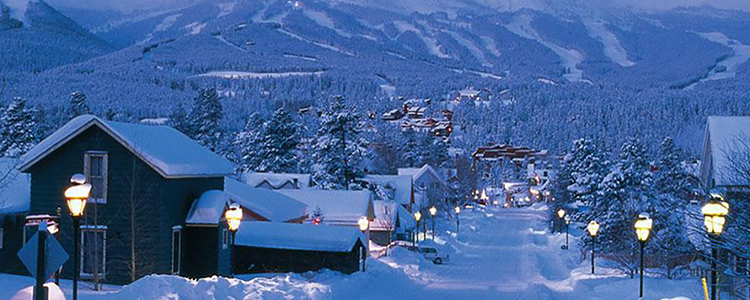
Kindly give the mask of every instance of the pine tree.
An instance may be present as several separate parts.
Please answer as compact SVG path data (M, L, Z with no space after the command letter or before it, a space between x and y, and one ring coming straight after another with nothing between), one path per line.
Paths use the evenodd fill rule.
M171 126L184 134L188 136L192 136L195 134L190 131L191 127L188 118L187 112L182 103L178 102L175 108L171 112L169 116Z
M35 115L35 110L26 108L26 101L22 98L15 98L5 110L0 121L0 132L2 139L0 142L0 153L5 157L19 157L24 154L37 143L36 127L37 125Z
M239 160L237 164L237 168L239 172L258 171L263 159L263 154L262 154L265 142L265 123L257 112L249 116L244 129L238 133L235 139L235 145L239 150Z
M284 109L280 107L274 114L270 121L266 124L265 128L263 146L261 157L262 161L259 169L264 172L287 173L293 173L298 171L297 154L298 150L297 147L300 143L300 127L289 113Z
M572 149L564 158L563 166L561 174L561 182L566 185L561 186L563 195L562 200L566 202L580 202L589 206L596 206L598 188L602 178L605 173L605 167L604 156L596 145L589 140L585 139L580 139L575 141ZM589 220L583 219L576 220L587 224Z
M420 158L421 160L418 166L429 165L440 169L448 159L448 146L443 140L427 133L421 133L419 150L421 153Z
M695 187L696 180L682 164L685 159L684 153L675 144L672 138L668 137L662 142L658 151L655 166L656 170L653 180L654 185L658 193L663 194L667 194L680 199L685 200L688 194L692 192Z
M360 116L346 108L344 97L338 96L332 101L330 109L322 116L321 125L316 136L316 142L313 148L314 170L314 180L324 189L362 189L361 185L356 182L357 178L362 178L364 174L361 168L361 162L366 149L366 141L360 137Z
M87 104L87 98L85 94L77 91L72 93L69 101L68 114L68 118L71 119L83 115L87 114L91 114L91 110Z
M406 167L420 167L421 159L419 151L419 142L417 134L412 128L408 128L402 131L402 136L403 140L399 147L399 151L402 156L401 159Z
M223 137L223 132L220 123L223 117L223 108L217 92L215 88L201 89L198 95L194 100L194 106L190 114L190 127L189 131L192 135L191 137L198 142L212 151L217 151Z

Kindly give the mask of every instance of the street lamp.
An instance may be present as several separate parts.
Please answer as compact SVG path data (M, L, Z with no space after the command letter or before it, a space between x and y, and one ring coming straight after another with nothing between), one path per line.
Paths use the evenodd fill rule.
M429 210L432 220L432 238L434 242L435 236L435 216L437 212L437 210L435 206L432 206Z
M727 202L724 202L721 196L713 196L711 201L703 206L701 211L704 217L704 224L706 227L711 243L711 300L716 300L717 271L716 267L717 251L716 244L722 232L726 220L725 217L729 211L729 206Z
M415 242L418 241L419 223L422 215L421 212L418 211L414 213L414 217L417 223L416 222L415 235L413 241L413 246L415 246Z
M369 220L365 217L361 217L358 221L359 229L364 233L369 230ZM365 247L362 256L362 271L365 272L366 264L367 251L367 247ZM369 237L367 237L367 243L369 247Z
M239 204L235 203L231 203L225 213L225 217L227 221L228 228L231 233L232 241L231 240L230 255L231 264L230 267L230 275L234 276L235 262L235 241L236 233L241 223L243 217L243 213L241 209Z
M565 215L564 219L565 223L566 235L566 243L563 249L566 250L569 248L569 225L571 221L571 219L570 215Z
M652 229L653 222L648 213L641 213L635 223L635 227L638 239L640 243L641 256L640 267L640 288L639 299L643 299L643 287L644 265L644 250L645 244L649 237L650 230Z
M80 269L80 241L80 220L84 212L85 207L91 191L91 185L85 182L85 176L81 174L74 174L70 180L73 185L68 188L64 193L69 211L71 217L73 221L74 237L74 255L73 294L73 300L78 300L78 284Z
M559 217L558 224L558 232L561 232L562 230L562 220L564 217L566 213L566 211L562 208L560 208L557 212L557 216Z
M456 206L454 209L456 216L457 231L456 232L458 235L460 225L459 216L461 209L459 206Z
M594 274L595 263L594 260L594 254L595 248L596 236L600 228L600 226L596 221L592 221L587 225L587 230L592 238L591 255L591 274Z

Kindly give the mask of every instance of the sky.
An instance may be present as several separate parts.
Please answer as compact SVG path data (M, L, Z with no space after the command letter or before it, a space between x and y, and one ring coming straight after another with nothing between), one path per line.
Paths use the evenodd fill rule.
M225 2L230 0L45 0L53 6L81 7L102 9L119 10L125 12L129 12L135 9L143 8L147 9L160 8L171 8L181 6L191 2L204 1L220 1ZM656 10L669 9L680 6L697 6L708 5L724 9L737 9L750 11L750 0L599 0L608 2L613 1L623 5L639 9ZM510 2L514 3L535 2L539 0L473 0L479 3L506 3ZM418 5L422 2L436 2L440 1L451 2L455 2L455 0L402 0ZM349 0L352 2L359 2L380 1L382 0ZM0 1L19 2L28 0L0 0ZM328 0L330 1L347 2L346 0ZM548 0L547 1L553 2L556 0Z

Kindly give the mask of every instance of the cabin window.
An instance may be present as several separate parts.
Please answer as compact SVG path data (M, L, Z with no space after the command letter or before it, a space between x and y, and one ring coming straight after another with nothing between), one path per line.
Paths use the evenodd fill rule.
M107 184L108 162L108 156L106 152L96 151L90 151L85 154L84 167L85 173L87 180L92 186L90 202L107 204Z
M180 226L174 226L172 232L172 274L180 274L181 250L181 232L182 230Z
M228 249L229 243L230 242L229 233L228 229L222 229L222 249Z
M87 277L93 277L96 272L99 277L103 277L106 272L106 226L95 226L85 225L81 227L81 265L80 267L81 275Z

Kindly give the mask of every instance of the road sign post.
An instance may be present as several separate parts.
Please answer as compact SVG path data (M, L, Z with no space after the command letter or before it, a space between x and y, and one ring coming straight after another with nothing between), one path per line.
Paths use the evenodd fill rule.
M55 238L48 238L48 226L46 220L39 223L38 231L17 254L20 259L29 272L35 279L36 283L33 290L33 300L46 300L48 297L48 290L44 285L45 281L49 278L67 261L69 257L60 244Z

